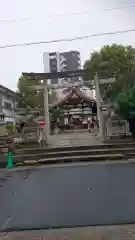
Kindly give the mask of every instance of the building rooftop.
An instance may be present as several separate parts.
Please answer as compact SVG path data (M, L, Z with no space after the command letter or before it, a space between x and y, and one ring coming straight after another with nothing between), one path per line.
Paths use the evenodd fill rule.
M7 95L11 96L12 97L16 97L17 95L17 93L6 87L0 84L0 92L2 92L6 94Z
M58 93L57 95L57 99L54 103L53 106L61 105L66 103L67 102L72 103L70 104L74 103L77 103L81 101L84 101L88 103L96 103L96 99L90 96L91 95L87 93L86 90L81 89L77 87L73 87L69 89L65 89Z

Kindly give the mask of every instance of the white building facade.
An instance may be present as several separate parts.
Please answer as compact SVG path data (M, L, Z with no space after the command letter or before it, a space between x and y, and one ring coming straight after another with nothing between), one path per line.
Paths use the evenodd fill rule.
M14 125L16 118L16 113L15 111L17 103L17 97L16 93L9 89L1 85L0 86L0 114L3 114L4 116L4 121L7 123L13 123Z

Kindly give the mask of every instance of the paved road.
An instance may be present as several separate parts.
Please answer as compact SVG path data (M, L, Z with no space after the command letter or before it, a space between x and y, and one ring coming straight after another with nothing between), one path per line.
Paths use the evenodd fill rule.
M85 166L81 166L59 167L39 169L31 171L12 172L10 176L6 176L4 181L2 177L0 179L0 231L4 230L19 229L17 230L28 229L47 228L60 227L79 226L123 223L135 223L135 164L129 164L92 164Z

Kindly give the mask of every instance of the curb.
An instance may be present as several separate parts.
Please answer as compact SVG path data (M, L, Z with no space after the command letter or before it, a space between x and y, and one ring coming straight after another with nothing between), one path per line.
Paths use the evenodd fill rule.
M16 169L20 167L34 167L52 165L69 164L75 164L79 163L83 164L90 163L119 163L135 163L135 159L134 158L130 158L124 157L125 156L119 154L118 156L117 154L115 159L113 159L110 157L105 159L101 158L97 158L93 160L92 160L88 158L83 160L82 158L72 159L63 159L65 158L58 160L45 159L35 160L28 160L21 162L13 162L13 168L11 169ZM0 170L4 169L6 170L10 170L8 169L7 168L7 162L3 162L1 163L0 164Z
M17 163L16 161L15 165L16 167L19 166L30 166L45 165L49 165L53 164L57 165L58 164L75 163L86 163L103 162L108 162L112 161L114 162L118 161L122 160L120 161L125 161L125 162L129 160L126 158L124 158L124 156L120 154L117 154L116 157L116 159L111 158L111 157L105 159L101 158L103 157L99 158L98 157L93 160L92 160L88 158L82 159L83 158L78 159L80 158L75 159L69 158L58 159L60 160L56 159L57 160L51 159L53 160L49 159L32 160L20 162Z

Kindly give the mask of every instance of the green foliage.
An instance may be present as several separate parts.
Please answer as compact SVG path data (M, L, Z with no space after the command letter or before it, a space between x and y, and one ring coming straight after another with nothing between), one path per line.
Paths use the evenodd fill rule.
M90 57L90 59L85 62L84 67L84 68L89 69L88 73L84 77L85 81L93 79L96 72L100 73L100 78L104 78L115 77L116 79L116 84L115 82L112 86L104 84L106 85L101 85L101 94L103 98L111 99L115 100L116 96L119 92L121 90L121 86L124 85L127 80L127 78L129 82L133 82L133 76L135 73L135 49L131 46L126 46L114 44L110 46L109 45L105 46L98 52L94 52Z
M29 81L28 81L22 76L21 76L18 81L18 85L17 83L18 89L18 93L20 97L19 100L19 106L17 107L23 108L27 107L34 108L38 107L42 108L43 106L43 96L42 92L39 92L33 91L28 87L30 87L29 85Z
M18 107L21 108L43 108L44 104L43 93L42 91L37 91L37 92L29 88L32 86L34 87L36 84L36 82L32 80L30 81L29 81L22 76L21 76L18 81L18 85L17 83L18 89L17 93L18 91L19 98L18 96L19 102ZM51 90L51 94L48 94L48 99L50 104L54 102L56 98L56 92L52 91Z
M8 124L6 125L6 129L8 133L9 134L13 134L15 132L15 128L13 124Z
M17 133L15 132L20 133L21 133L22 129L22 124L21 123L19 124L14 125L12 124L7 124L6 126L6 130L9 135L12 134Z
M113 86L109 89L108 90L107 95L108 93L109 98L114 101L118 100L117 99L117 95L118 97L120 93L126 93L124 94L129 95L131 91L135 84L135 70L132 70L132 72L126 72L125 74L121 75L117 78L117 80Z
M117 110L120 115L124 118L128 120L129 116L131 116L135 115L135 86L131 87L133 88L127 87L127 89L124 89L124 91L120 93L119 94L117 100Z

